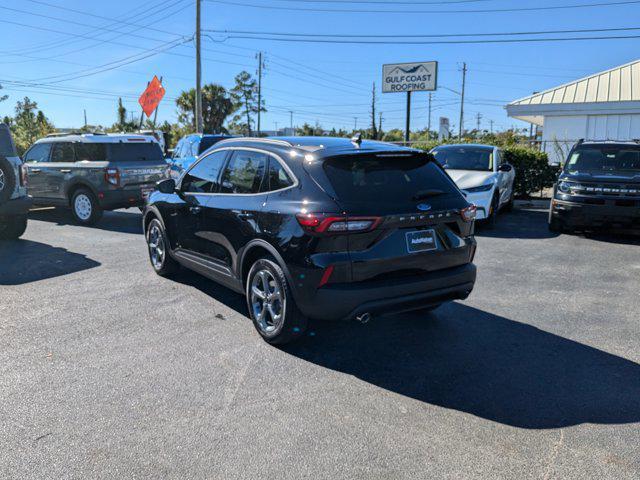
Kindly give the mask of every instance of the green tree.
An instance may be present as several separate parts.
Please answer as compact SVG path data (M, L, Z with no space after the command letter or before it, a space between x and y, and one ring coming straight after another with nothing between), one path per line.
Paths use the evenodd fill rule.
M0 95L0 102L4 101L8 99L8 95ZM3 88L1 84L0 85L0 90L4 89Z
M19 154L21 155L37 140L54 131L54 127L44 114L43 112L38 110L37 103L26 97L21 101L17 101L15 109L15 115L10 123L15 143Z
M202 92L203 125L204 133L227 133L223 125L228 116L232 114L236 109L236 105L225 88L220 85L214 84L203 85ZM188 127L191 131L195 131L195 88L182 92L176 102L178 109L178 120L182 126Z
M117 122L113 124L109 130L113 132L133 132L137 130L138 126L135 122L131 121L127 121L127 110L123 103L121 98L118 99L117 116Z
M235 77L235 85L231 91L231 95L237 110L240 112L232 119L231 125L235 133L251 136L253 131L253 116L259 112L266 112L264 105L264 99L258 104L257 87L257 82L248 72L243 71Z

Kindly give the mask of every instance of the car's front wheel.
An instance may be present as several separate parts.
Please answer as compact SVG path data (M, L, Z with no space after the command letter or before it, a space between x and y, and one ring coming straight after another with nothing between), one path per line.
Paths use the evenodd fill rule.
M151 265L156 273L161 276L168 276L174 273L178 270L179 266L173 257L169 254L169 244L162 223L155 217L148 225L145 233Z
M261 258L253 264L247 277L246 288L247 304L251 318L258 333L270 344L285 344L301 336L307 328L307 320L298 309L291 294L291 290L283 270L273 258Z
M80 188L74 192L71 201L71 207L74 218L79 223L83 225L93 225L99 221L102 216L103 212L95 196L88 190L84 188Z

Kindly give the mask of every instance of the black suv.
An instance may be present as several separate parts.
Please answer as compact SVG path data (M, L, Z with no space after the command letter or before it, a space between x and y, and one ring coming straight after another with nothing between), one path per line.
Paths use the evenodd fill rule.
M223 140L204 155L176 182L172 179L162 181L150 197L143 219L151 264L159 275L171 274L181 264L246 295L250 315L259 333L270 343L284 343L302 334L306 327L306 318L368 320L373 313L434 308L444 302L468 297L474 285L477 270L472 263L476 248L474 229L475 206L470 205L433 156L425 152L379 142L337 138L291 137L287 138Z
M627 228L634 229L640 228L640 145L636 142L593 142L579 141L573 148L554 188L554 193L549 214L549 227L551 231L559 232L592 227Z

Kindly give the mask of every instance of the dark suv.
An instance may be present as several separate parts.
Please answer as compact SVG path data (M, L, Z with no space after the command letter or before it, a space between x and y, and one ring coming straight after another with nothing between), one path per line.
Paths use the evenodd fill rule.
M576 229L598 227L640 229L640 145L636 142L601 142L579 141L573 148L554 188L554 193L549 214L549 229L555 232L570 231Z
M380 142L331 138L295 137L272 139L237 139L222 141L195 163L176 183L173 179L162 181L150 197L143 221L152 266L159 275L171 274L181 264L246 295L250 315L259 333L270 343L284 343L302 334L306 326L306 318L367 320L375 313L434 308L446 301L467 298L475 284L476 270L472 263L477 245L473 236L475 211L431 154Z
M168 176L168 169L158 142L151 137L132 134L71 134L53 136L39 140L25 153L24 158L27 168L29 194L33 197L35 205L70 207L77 223L89 225L96 223L101 217L104 210L112 210L131 207L142 207L149 194L155 187L156 182Z

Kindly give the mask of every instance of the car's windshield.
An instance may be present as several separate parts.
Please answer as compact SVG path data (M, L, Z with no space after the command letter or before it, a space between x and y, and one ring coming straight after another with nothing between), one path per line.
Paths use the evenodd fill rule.
M592 172L625 171L635 171L640 172L640 146L628 145L583 145L573 151L566 165L565 170L573 172L581 171Z
M493 170L493 149L487 148L461 146L459 147L450 147L436 148L433 153L438 162L446 169L489 171Z

